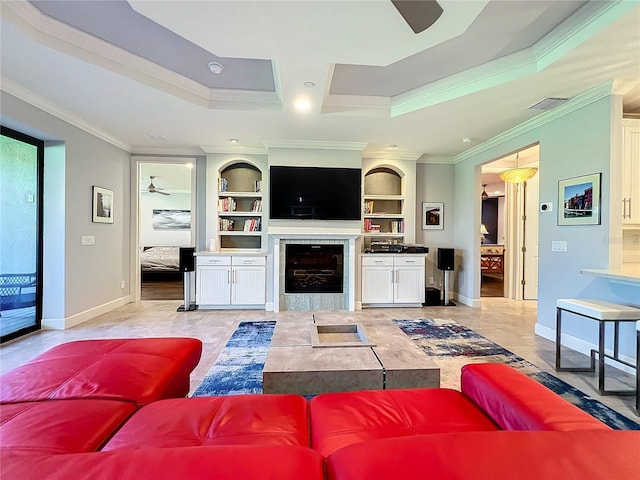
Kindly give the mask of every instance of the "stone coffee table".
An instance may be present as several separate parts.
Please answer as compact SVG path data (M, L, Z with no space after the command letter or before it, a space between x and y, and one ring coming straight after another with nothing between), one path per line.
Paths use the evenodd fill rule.
M440 387L440 369L407 335L389 321L350 321L338 322L334 320L323 322L321 317L316 316L315 323L312 316L308 322L292 321L278 321L274 333L263 372L263 393L291 393L305 395L314 395L322 393L371 389L386 389Z

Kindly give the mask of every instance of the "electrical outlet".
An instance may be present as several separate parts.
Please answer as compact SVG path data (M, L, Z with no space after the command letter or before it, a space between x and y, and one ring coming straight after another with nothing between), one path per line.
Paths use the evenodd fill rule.
M125 280L122 280L120 285L122 290L124 287L125 289Z
M432 276L430 277L429 278L429 284L434 284L434 277Z
M632 238L632 245L640 245L640 235L633 235Z

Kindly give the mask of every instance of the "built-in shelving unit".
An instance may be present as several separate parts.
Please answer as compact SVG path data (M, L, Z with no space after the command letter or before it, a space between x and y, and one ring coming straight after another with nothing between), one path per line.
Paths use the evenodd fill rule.
M222 168L219 173L217 193L218 245L221 250L231 249L238 250L261 250L263 238L262 185L262 173L260 169L246 162L239 161Z
M403 194L403 184L401 175L393 169L385 167L375 167L364 174L363 213L363 226L364 248L368 249L372 241L390 241L394 243L402 243L405 236L405 198Z

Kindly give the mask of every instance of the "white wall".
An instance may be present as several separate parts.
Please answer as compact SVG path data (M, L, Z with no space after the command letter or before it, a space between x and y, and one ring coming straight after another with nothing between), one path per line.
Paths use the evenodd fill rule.
M456 216L454 228L455 246L463 252L462 267L458 272L458 293L464 296L477 298L479 288L473 288L479 266L475 228L479 221L479 208L468 208L480 194L478 166L524 146L540 141L540 202L553 202L555 215L539 215L539 285L537 333L553 339L555 329L555 303L558 298L593 298L640 306L640 296L637 288L613 284L605 280L579 274L581 268L615 268L616 254L610 254L610 249L620 251L621 221L619 178L610 174L621 162L620 153L622 109L621 97L610 95L610 87L604 86L592 90L553 111L543 114L551 120L542 124L532 124L530 128L516 127L511 135L504 135L504 141L470 152L455 166ZM602 173L601 225L557 226L558 180L598 172ZM597 323L569 318L562 326L574 348L584 349L597 343ZM633 325L621 325L621 354L634 357L635 341L635 330ZM551 252L552 240L567 241L568 252Z
M56 182L45 181L44 204L45 225L44 292L44 325L63 327L78 323L128 301L129 285L121 289L120 282L129 278L130 201L128 192L130 180L129 153L4 92L0 92L2 123L6 126L56 144L56 148L48 156L45 148L45 176L59 175ZM114 190L114 224L92 223L92 185ZM64 292L64 308L58 294L54 299L58 304L56 308L50 308L51 290ZM95 245L82 247L80 242L83 235L95 236ZM64 170L61 157L60 141L64 143ZM59 288L60 272L63 276L64 289ZM56 218L51 215L51 210L56 211ZM59 228L62 222L65 228Z
M139 223L140 221L140 242L141 246L172 246L187 247L192 246L191 235L190 230L158 230L153 228L153 209L182 210L191 210L191 194L187 193L172 193L168 196L157 194L143 193L141 195L139 204L140 212Z

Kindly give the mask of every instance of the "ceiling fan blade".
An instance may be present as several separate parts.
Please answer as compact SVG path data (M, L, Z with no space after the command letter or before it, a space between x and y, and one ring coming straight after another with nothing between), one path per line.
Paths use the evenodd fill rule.
M439 19L443 12L442 8L436 0L391 0L391 2L414 32L417 34L422 32L434 24Z
M156 193L167 196L172 194L165 192L157 190L153 193Z

